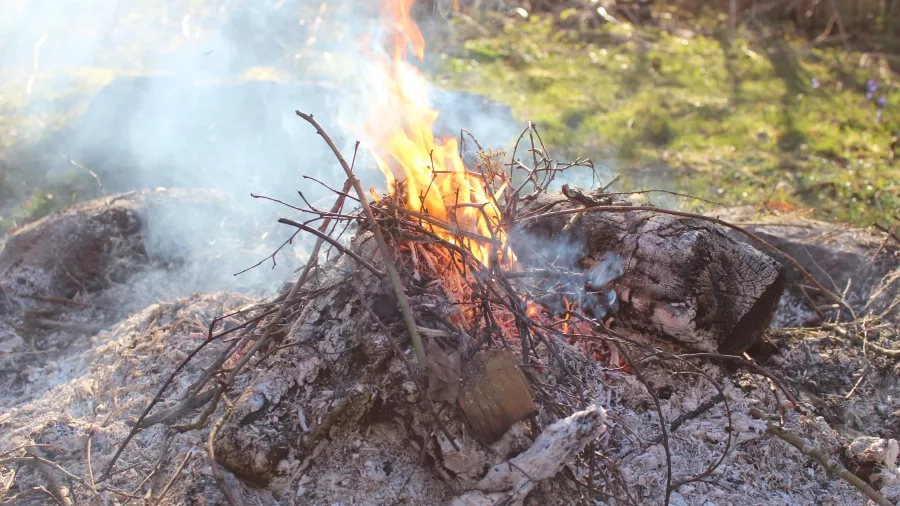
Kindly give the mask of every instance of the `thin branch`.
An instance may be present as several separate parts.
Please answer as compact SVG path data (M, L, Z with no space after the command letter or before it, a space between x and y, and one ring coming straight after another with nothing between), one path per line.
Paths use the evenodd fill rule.
M242 501L236 498L226 482L222 473L217 464L215 456L214 442L219 430L223 424L228 414L226 413L221 416L214 425L209 435L207 442L207 452L209 460L209 464L215 478L220 488L231 506L242 506Z
M312 234L319 238L320 241L328 242L330 244L343 254L346 254L377 276L383 278L386 274L381 271L362 258L357 254L345 247L322 232L287 218L279 218L278 222L284 224L292 226L304 231Z
M870 485L847 469L837 461L831 458L822 450L813 446L810 441L791 432L777 425L768 419L763 412L756 408L751 408L750 411L753 416L767 420L767 431L793 446L805 456L814 460L822 466L830 477L839 476L866 496L879 506L895 506Z
M173 484L184 468L192 454L191 450L188 450L186 453L184 458L174 472L170 479L166 484L153 504L157 506L161 503L163 499L170 489Z
M371 227L377 244L382 256L394 290L396 301L401 311L417 356L420 374L424 374L426 364L423 344L418 332L417 327L398 272L393 262L391 255L379 226L370 207L363 188L337 147L317 121L311 115L302 113L298 110L296 114L311 124L330 147L344 170L348 178L352 183ZM356 142L357 149L360 143Z

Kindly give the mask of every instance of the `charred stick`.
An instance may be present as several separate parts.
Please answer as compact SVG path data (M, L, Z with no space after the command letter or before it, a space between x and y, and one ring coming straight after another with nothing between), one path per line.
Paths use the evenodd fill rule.
M302 224L294 222L290 224L312 233L318 237L308 262L286 298L287 300L294 299L301 287L305 284L317 261L320 250L327 237L324 233L332 222L332 217L326 217L317 231ZM280 307L273 320L266 327L261 337L243 357L225 379L225 384L230 385L237 375L249 361L255 353L266 345L274 329L284 316L290 304L285 301ZM332 215L338 214L343 207L345 196L339 195L330 212ZM351 181L349 178L344 185L344 195L350 189ZM282 224L284 219L279 219Z
M392 347L395 353L404 364L410 374L413 381L415 382L420 393L425 392L421 380L421 378L415 371L400 347L391 336L390 331L384 323L373 310L370 304L366 303L364 294L360 287L361 281L357 273L356 282L352 284L360 303L369 315L376 323Z
M899 244L900 244L900 237L890 229L877 223L873 224L875 228L887 234Z
M252 320L234 329L230 329L216 335L212 334L213 326L220 320L215 318L210 325L207 338L198 346L188 354L170 375L146 408L138 418L134 425L105 468L99 480L103 481L111 476L114 465L131 440L141 429L145 420L154 406L160 402L164 393L184 367L204 348L216 339L229 333L251 324Z
M84 480L66 470L58 464L42 457L31 454L27 456L0 459L0 466L6 466L10 464L27 464L34 465L41 472L47 476L50 470L56 471L71 480L83 486L96 497L98 496L97 490Z
M146 483L150 483L149 489L146 495L150 498L154 497L160 486L160 481L163 475L163 472L168 460L168 452L170 444L174 437L174 431L168 429L164 435L156 458L151 471L133 491L132 495L136 494L143 488ZM138 467L139 463L116 472L115 474L122 473L130 467ZM127 499L125 505L131 500Z
M200 428L205 424L208 418L216 409L219 401L222 397L225 387L223 384L218 384L207 393L211 393L211 399L204 410L197 419L187 424L172 426L173 429L181 433Z
M836 325L826 324L822 327L836 331L856 344L862 346L867 350L879 355L894 359L900 358L900 349L893 349L885 348L873 343L869 342L855 334L851 334L846 330Z
M135 424L106 467L100 480L102 481L109 476L115 463L130 441L139 432L141 422L146 418L150 411L161 399L164 392L173 381L177 375L201 349L213 341L216 336L212 336L212 326L215 322L210 327L208 338L184 359L170 376ZM323 242L321 237L317 242L307 266L278 310L274 322L280 321L289 305L286 301L293 299L301 286L305 283ZM262 336L234 368L225 381L228 385L247 363L254 353L265 345L274 325L270 324ZM344 198L339 196L331 211L332 215L338 213L343 206ZM213 395L214 402L213 409L218 401L222 386L217 386ZM326 231L332 220L326 217L319 229ZM344 186L349 190L349 180Z
M419 373L423 374L426 366L424 348L408 301L398 272L392 260L390 252L360 183L339 150L318 122L311 115L302 113L298 110L296 114L311 124L330 147L347 175L349 181L353 186L359 198L365 214L372 228L373 234L384 261L395 295L397 303L401 311L417 356L419 367ZM356 148L360 145L357 141Z
M92 467L91 451L93 435L93 432L91 432L88 438L86 449L86 461L89 480L91 487L95 489L95 482Z
M666 422L659 398L643 374L642 369L631 357L626 348L622 343L616 342L615 344L621 354L632 369L638 379L645 387L653 401L659 418L662 442L666 457L666 462L667 470L666 474L665 505L669 505L671 494L673 492L672 479L672 462L671 449L669 443L669 434L666 426Z
M669 432L675 432L682 425L687 422L696 418L709 410L724 399L724 397L721 393L715 395L710 399L702 403L692 410L681 415L670 424ZM660 436L651 441L656 444L660 443L662 439Z
M51 468L41 463L35 463L34 466L45 479L47 482L47 487L57 503L67 506L73 506L74 504L64 490L63 486L60 481Z
M188 412L198 407L203 405L213 398L213 391L209 390L199 395L193 396L185 400L175 407L148 416L134 426L143 429L161 423L168 423L176 420Z
M49 297L45 297L34 295L25 294L21 297L27 298L41 302L55 303L80 307L88 306L87 303L71 299L65 298Z
M20 450L31 448L51 447L55 445L45 444L23 444L1 453L0 454L0 458L3 458L7 456Z
M154 506L160 505L162 501L187 463L191 455L191 451L189 449L186 453L184 458L178 466L170 479L163 488L158 497L154 502Z

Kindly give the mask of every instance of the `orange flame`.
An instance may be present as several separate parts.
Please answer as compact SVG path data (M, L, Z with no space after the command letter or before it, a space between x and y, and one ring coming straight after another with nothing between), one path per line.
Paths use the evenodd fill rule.
M425 40L409 13L414 0L383 0L383 13L390 19L393 29L393 59L387 66L389 92L387 101L376 106L365 125L365 135L371 141L374 158L385 176L392 194L398 191L397 181L401 181L406 193L406 208L428 215L430 222L438 221L433 230L445 240L465 246L484 266L499 258L508 263L514 262L514 256L506 248L506 234L500 227L502 215L498 202L506 186L493 187L494 182L481 174L467 171L460 155L457 141L453 138L435 139L432 129L439 114L429 107L425 76L405 60L409 48L420 61L424 59Z

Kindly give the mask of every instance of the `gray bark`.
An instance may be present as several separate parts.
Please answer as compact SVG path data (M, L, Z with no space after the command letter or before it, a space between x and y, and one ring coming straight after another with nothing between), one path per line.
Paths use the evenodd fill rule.
M750 347L770 324L785 286L783 267L774 260L751 246L735 240L714 224L705 221L646 211L612 212L595 211L590 213L543 218L529 222L510 239L521 262L534 267L546 267L550 264L571 263L565 267L588 270L601 263L608 263L610 253L621 260L621 276L609 283L609 288L615 291L619 308L614 317L619 324L645 335L672 340L693 349L738 354ZM583 207L558 194L549 194L528 205L530 209L555 211Z

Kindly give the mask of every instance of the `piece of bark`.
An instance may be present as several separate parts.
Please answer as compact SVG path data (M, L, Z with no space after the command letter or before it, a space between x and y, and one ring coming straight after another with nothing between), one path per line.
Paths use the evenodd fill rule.
M551 264L584 271L608 268L614 258L621 262L619 276L608 283L608 288L615 291L619 310L614 319L625 327L645 335L672 340L693 349L733 354L739 354L752 345L769 325L784 289L785 279L783 267L770 257L749 245L736 240L712 223L696 219L638 210L626 212L595 211L582 214L556 216L529 221L509 239L523 265L544 268ZM556 211L583 207L558 194L547 194L529 204L529 210ZM615 205L630 205L627 201Z
M488 471L487 475L471 490L457 497L451 502L451 506L474 506L521 505L531 490L541 481L552 477L584 450L589 443L602 434L605 428L606 412L598 406L593 406L554 423L543 432L529 449L509 461L496 465Z
M524 419L535 411L533 393L527 380L518 364L515 354L507 349L497 350L492 349L478 352L463 368L463 382L458 401L463 412L478 440L485 444L492 444L502 437L512 425Z
M427 349L428 394L431 400L437 402L446 402L454 405L458 399L461 381L460 373L461 367L459 353L455 350L444 350L435 339L430 339Z

